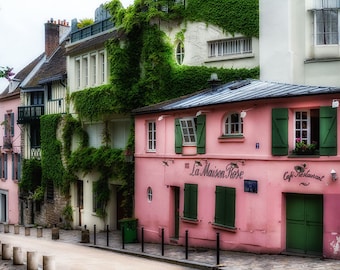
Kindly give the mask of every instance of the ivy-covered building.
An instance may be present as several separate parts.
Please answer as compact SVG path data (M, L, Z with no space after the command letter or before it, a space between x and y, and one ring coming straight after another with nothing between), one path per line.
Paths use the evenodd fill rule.
M49 226L60 224L63 220L62 213L67 201L61 190L63 167L61 159L61 150L60 139L56 133L61 115L66 112L67 81L65 47L66 41L70 28L66 21L55 21L51 19L45 25L45 51L23 69L14 78L20 93L20 106L16 107L17 113L16 124L20 127L21 133L20 145L22 156L22 177L19 184L20 188L19 200L20 216L19 224L39 224Z

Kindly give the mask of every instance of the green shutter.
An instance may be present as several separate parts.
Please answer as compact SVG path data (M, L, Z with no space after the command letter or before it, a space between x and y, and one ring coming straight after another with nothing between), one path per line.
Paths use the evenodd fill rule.
M277 156L289 155L288 154L288 109L286 108L273 108L272 111L272 155Z
M182 143L183 143L181 127L180 124L179 119L175 119L175 153L177 154L181 154L182 152Z
M11 130L11 134L9 135L14 136L14 113L11 113L10 116L11 123L10 124Z
M198 185L196 184L185 184L184 193L184 217L187 218L193 219L197 219L197 191Z
M223 225L225 226L234 228L235 226L235 207L236 193L236 189L227 187L216 186L215 205L215 224Z
M205 115L201 115L197 117L197 153L200 154L205 154L205 150L206 132L206 117Z
M337 155L337 110L336 108L328 107L320 107L320 145L319 149L320 151L320 155L334 156Z

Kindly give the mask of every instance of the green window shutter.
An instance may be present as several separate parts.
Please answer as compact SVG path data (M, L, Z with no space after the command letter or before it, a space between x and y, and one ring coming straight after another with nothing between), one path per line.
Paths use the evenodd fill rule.
M206 130L206 117L205 115L201 115L197 117L197 153L200 154L205 154Z
M218 224L230 227L235 227L235 207L236 193L236 189L227 187L216 186L215 205L215 223Z
M336 108L328 107L320 107L320 144L319 148L320 152L320 155L334 156L337 155L337 110Z
M10 122L11 132L11 136L14 136L14 113L11 113L10 116L11 124Z
M289 155L288 154L288 109L286 108L273 108L272 111L272 155L277 156Z
M196 184L185 184L184 193L184 217L187 218L193 219L197 219L197 193L198 185Z
M180 124L179 119L175 119L175 153L177 154L181 154L182 152L182 144L183 142L181 128Z

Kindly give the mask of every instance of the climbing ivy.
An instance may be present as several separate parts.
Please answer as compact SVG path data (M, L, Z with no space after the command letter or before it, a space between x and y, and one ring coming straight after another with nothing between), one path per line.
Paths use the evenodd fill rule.
M53 114L49 115L45 115L41 116L40 120L41 130L41 146L42 152L41 156L42 176L42 185L45 186L52 181L55 186L61 187L63 183L64 175L64 168L62 162L61 156L62 152L62 147L61 143L57 138L57 131L61 116L60 114Z
M20 191L21 193L26 195L26 196L30 193L34 193L35 191L41 184L42 173L41 164L40 160L36 159L24 159L23 162L22 173L22 177L20 182L19 183Z

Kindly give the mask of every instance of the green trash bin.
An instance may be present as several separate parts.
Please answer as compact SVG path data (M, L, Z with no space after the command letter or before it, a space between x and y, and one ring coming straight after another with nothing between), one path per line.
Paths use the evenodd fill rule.
M120 229L123 231L124 229L124 243L136 243L137 241L137 231L138 219L134 218L126 218L119 220L120 225Z

